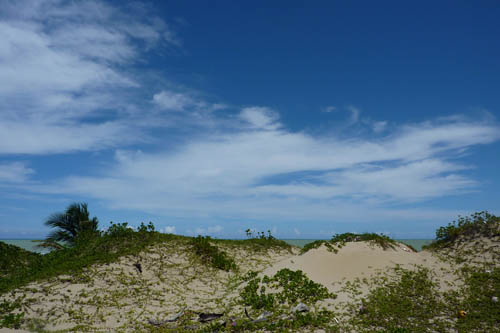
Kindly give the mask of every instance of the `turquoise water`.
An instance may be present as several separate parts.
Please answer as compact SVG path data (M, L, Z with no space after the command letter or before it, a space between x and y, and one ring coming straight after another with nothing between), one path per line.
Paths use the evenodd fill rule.
M18 240L0 240L6 243L18 246L27 250L44 254L49 252L47 251L49 250L36 248L36 245L39 243L35 240L22 240L16 239ZM421 251L422 246L431 243L433 239L401 239L397 241L410 245L416 249L417 251ZM316 241L318 239L282 239L286 242L290 244L295 246L302 247L309 243Z
M15 239L11 240L7 239L6 240L2 239L0 239L0 241L5 242L5 243L17 246L29 251L36 252L44 254L50 252L46 249L40 248L35 247L40 243L36 240L22 239Z
M417 250L417 251L421 251L423 245L426 245L432 242L432 239L398 239L397 241L404 243L411 246ZM284 239L282 240L292 245L300 247L304 247L307 244L315 241L318 239Z

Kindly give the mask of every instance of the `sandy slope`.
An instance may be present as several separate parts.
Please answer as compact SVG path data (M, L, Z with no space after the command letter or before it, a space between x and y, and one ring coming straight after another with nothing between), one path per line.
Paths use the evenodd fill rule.
M436 256L427 251L419 252L412 252L405 244L400 244L394 249L389 248L385 250L378 246L365 242L351 242L342 247L337 253L331 252L324 245L319 248L311 250L302 255L297 255L283 260L264 270L262 274L272 275L284 267L293 270L302 270L310 279L323 285L339 296L333 304L348 300L349 295L340 291L347 281L368 279L378 273L389 273L391 269L397 265L411 270L418 265L431 269L436 275L437 280L442 282L442 289L451 287L447 282L455 280L451 264L441 260ZM368 291L368 284L361 284L361 290L364 294Z
M240 247L224 248L235 259L241 269L240 275L209 269L198 262L183 245L174 242L154 246L147 251L131 256L121 258L118 262L108 265L96 265L77 276L60 276L49 281L32 284L9 294L8 298L24 297L26 317L33 319L31 327L42 327L49 330L70 329L82 324L94 331L104 330L141 331L150 318L161 319L176 313L183 308L190 310L194 318L196 311L222 312L237 316L242 314L242 308L237 304L238 292L244 286L238 278L249 270L261 271L265 275L271 276L281 269L301 270L313 281L320 283L339 296L336 300L329 300L323 304L334 309L346 302L357 301L343 289L348 281L360 280L362 295L368 291L370 284L361 282L379 273L388 273L397 265L411 269L418 265L430 268L443 288L452 288L456 278L453 272L453 265L426 251L415 253L402 244L393 249L386 250L366 242L348 243L335 254L323 246L299 256L297 247L292 254L286 251L254 253ZM141 275L134 266L135 262L140 262L143 270Z
M77 276L60 276L49 281L31 284L8 294L6 298L11 299L23 297L25 318L30 318L31 326L51 330L72 329L78 325L82 325L94 332L110 330L131 332L143 330L149 318L160 320L187 308L195 318L195 312L242 312L233 302L237 296L235 274L208 268L199 262L183 244L169 242L152 247L147 251L132 256L122 257L118 262L107 265L95 265ZM243 248L225 248L235 258L243 274L248 270L260 270L291 255L288 251L250 253ZM141 263L143 272L139 273L134 266L137 261Z

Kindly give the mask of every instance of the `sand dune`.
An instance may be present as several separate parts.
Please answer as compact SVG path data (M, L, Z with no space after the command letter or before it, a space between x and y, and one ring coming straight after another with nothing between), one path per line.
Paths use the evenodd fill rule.
M238 273L211 270L197 262L184 247L174 243L158 244L148 250L133 256L122 257L118 262L106 265L94 265L77 276L60 276L44 282L33 283L10 293L7 297L11 299L21 296L27 301L26 318L39 319L45 330L70 329L82 324L91 329L113 330L120 328L125 331L142 330L149 319L161 319L176 313L181 309L188 308L194 316L197 311L222 312L239 317L244 311L237 301L239 292L245 284L237 279L250 270L260 271L262 275L272 276L281 269L301 270L312 280L323 285L338 296L336 300L330 299L321 305L337 310L342 303L357 301L342 289L348 281L365 281L378 274L390 273L397 265L409 269L422 266L431 270L443 289L451 288L458 279L454 274L454 264L450 261L443 261L443 257L427 251L413 252L405 244L399 244L394 248L383 249L368 242L349 242L336 253L329 251L324 245L300 255L297 247L292 252L284 251L254 253L238 247L224 248L237 262L241 269ZM361 297L369 291L370 284L361 282ZM143 272L139 273L133 265L138 261L142 263ZM491 242L478 242L491 250ZM479 257L485 254L477 252Z

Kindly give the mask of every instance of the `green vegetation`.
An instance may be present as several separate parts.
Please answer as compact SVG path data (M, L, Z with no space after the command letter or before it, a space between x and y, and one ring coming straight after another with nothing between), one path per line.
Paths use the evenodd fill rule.
M205 237L199 236L192 239L191 244L196 255L200 257L203 263L208 264L215 268L227 271L232 270L236 270L237 266L232 258L229 257L226 252L219 250L217 247L210 244L211 238L208 236Z
M49 234L49 236L38 246L55 249L60 249L66 246L71 247L75 245L79 237L88 237L94 234L98 233L98 219L94 216L91 220L87 203L74 203L69 205L64 213L54 213L45 221L44 225L57 229Z
M436 249L448 247L450 245L459 240L470 240L474 238L482 236L487 237L500 236L500 217L495 216L484 211L473 214L467 217L463 217L459 216L458 220L451 223L444 227L440 227L436 232L436 240L432 243L422 248L428 249Z
M0 241L0 278L7 276L13 271L14 271L19 267L25 267L29 266L34 267L39 266L42 260L42 255L40 254L25 250L16 246L5 243Z
M329 298L334 299L336 295L328 292L327 288L310 280L301 270L293 271L285 268L279 271L272 277L265 276L261 278L257 276L257 272L249 272L245 277L247 284L240 293L241 303L245 306L249 306L255 313L264 310L269 312L269 318L264 322L259 325L245 325L246 329L250 329L265 328L269 330L308 327L327 327L333 318L333 312L323 309L316 311L309 311L306 313L298 313L291 314L291 309L298 304L302 303L313 307L316 302Z
M174 239L185 239L185 237L156 232L151 222L147 225L141 224L137 231L129 228L127 223L116 224L112 223L106 232L81 235L75 239L74 247L63 248L53 251L45 255L29 254L18 248L13 250L12 246L8 246L8 253L0 256L0 267L2 267L2 279L0 279L0 294L34 281L50 278L62 274L74 274L91 265L99 263L109 263L115 261L122 256L136 254L153 244Z
M330 251L337 253L339 249L343 247L346 243L351 242L367 241L373 244L381 247L385 250L389 248L394 249L397 242L387 236L374 233L363 233L361 234L347 233L333 235L330 241L320 240L307 244L302 248L301 253L305 253L312 249L318 248L322 245L325 245L328 249Z
M270 230L267 231L267 235L263 232L258 232L255 234L252 230L248 229L246 231L247 239L240 242L251 247L254 251L266 251L270 249L285 249L291 252L292 246L286 242L276 238L272 235Z
M397 267L390 271L383 271L373 278L344 282L339 292L348 292L348 301L343 303L331 302L337 296L329 292L326 287L312 281L301 271L282 269L272 276L261 276L253 270L243 275L245 268L259 270L268 265L264 256L247 255L253 251L279 256L283 254L282 250L293 250L290 245L273 237L269 231L255 234L247 229L247 240L225 240L199 236L194 238L158 233L151 222L134 230L125 223L111 224L105 232L78 232L71 246L59 248L46 255L37 254L0 242L0 295L5 297L0 298L0 328L31 328L38 332L52 320L57 321L67 315L78 330L91 331L103 323L110 307L119 312L120 328L169 332L193 329L209 332L214 331L312 331L317 328L332 332L500 332L500 267L493 252L498 250L500 218L481 211L438 229L436 242L429 247L436 250L458 244L471 251L471 255L483 259L476 262L466 256L455 272L459 282L451 281L446 290L441 289L434 271L420 266L410 269ZM150 326L144 318L165 318L164 311L144 314L146 306L155 302L161 307L167 294L179 293L183 295L175 306L181 308L185 307L184 298L191 282L190 292L200 293L195 298L201 308L213 304L205 310L224 314L220 321L201 323L192 319L198 309L189 310L169 328ZM333 252L350 242L367 241L384 249L395 248L396 242L385 235L344 233L335 235L328 241L318 241L307 245L302 252L325 244ZM36 292L56 303L58 313L48 310L34 314L30 306L38 301L33 297L23 294L23 290ZM141 262L146 273L142 274L123 266L116 272L91 265L116 262L120 256L134 256L127 259L130 265ZM67 290L53 291L52 287L61 285L61 281L93 286L74 295ZM17 293L9 292L30 282L49 279L48 283L27 287ZM95 315L79 311L84 306L96 307ZM291 311L300 303L307 305L308 311ZM103 289L95 289L94 280L105 281ZM251 258L238 267L234 258L241 261L244 256ZM127 308L130 297L134 299L134 309ZM207 286L207 291L198 291L200 282ZM362 293L362 283L371 290L366 294ZM138 253L149 251L148 261ZM488 237L491 241L481 242L478 237ZM211 268L232 272L229 274L215 271ZM165 241L165 246L149 247ZM79 298L75 304L70 301L70 297ZM458 316L460 310L466 315ZM205 265L192 265L201 262Z
M396 268L397 279L380 279L373 285L379 285L368 294L362 301L362 305L357 307L352 305L351 310L353 315L351 321L352 328L356 331L363 332L372 332L376 331L393 332L443 332L446 325L446 320L435 320L440 317L447 318L446 310L436 283L431 279L429 269L423 268L414 271Z
M10 302L5 300L0 303L0 328L4 327L9 328L13 328L17 329L21 327L20 326L24 317L24 312L18 312L17 309L19 309L21 305L19 301Z
M479 270L476 268L469 267L464 269L465 279L465 284L457 293L451 293L449 303L455 307L467 311L467 316L456 322L456 328L461 332L492 332L500 330L500 304L498 300L500 297L500 268L496 267L491 269ZM497 301L494 301L494 297L497 297Z
M469 267L464 270L464 283L461 287L452 288L448 291L441 291L438 285L429 269L421 267L411 270L396 267L391 277L385 274L374 278L368 283L371 289L370 293L359 302L353 302L347 305L350 319L345 327L347 331L360 332L465 332L498 332L500 325L500 304L494 300L500 293L500 268L484 271L480 271L476 268ZM358 292L359 285L352 284L351 291L353 299ZM465 311L462 317L460 311Z

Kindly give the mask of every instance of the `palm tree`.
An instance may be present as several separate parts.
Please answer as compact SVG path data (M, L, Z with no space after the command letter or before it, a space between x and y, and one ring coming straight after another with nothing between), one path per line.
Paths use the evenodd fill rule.
M56 249L64 248L66 246L71 247L75 245L77 238L83 234L98 232L98 219L94 216L91 220L89 216L88 205L85 203L74 203L69 205L64 213L54 213L45 221L45 225L57 229L51 232L45 240L38 246Z

